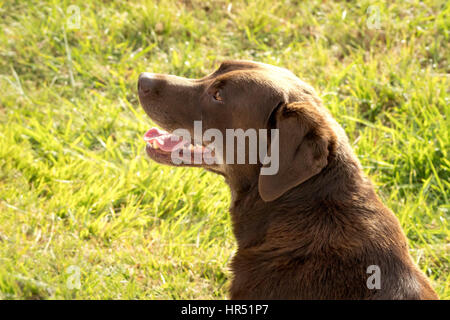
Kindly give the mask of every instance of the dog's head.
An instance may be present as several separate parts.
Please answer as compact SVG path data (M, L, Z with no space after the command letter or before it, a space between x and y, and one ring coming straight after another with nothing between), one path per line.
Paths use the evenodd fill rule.
M257 180L259 192L263 200L271 201L279 197L288 190L316 175L327 165L329 156L335 142L335 134L330 124L331 118L313 89L289 71L285 69L265 64L245 61L226 61L213 73L201 79L189 79L171 75L144 73L140 75L138 83L139 99L145 111L163 130L154 128L149 130L146 135L148 155L157 162L170 165L202 166L207 169L224 175L233 187L244 189ZM243 134L243 140L236 137ZM264 168L269 174L263 174Z

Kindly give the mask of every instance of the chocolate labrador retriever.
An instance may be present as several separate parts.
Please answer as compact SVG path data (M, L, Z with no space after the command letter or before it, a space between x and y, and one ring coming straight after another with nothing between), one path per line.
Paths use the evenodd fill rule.
M334 120L312 88L286 69L249 61L226 61L213 73L201 79L188 79L171 75L144 73L139 76L138 89L140 102L146 112L163 130L153 128L146 133L148 155L157 162L169 165L200 166L224 176L232 194L231 213L234 233L238 243L238 249L232 262L233 278L230 290L232 299L438 299L426 277L413 262L408 251L407 240L396 217L378 198L371 183L364 174L342 127ZM211 152L205 142L198 143L198 135L195 131L195 121L201 121L202 134L213 128L225 134L228 129L275 130L276 134L267 139L268 144L273 144L276 136L278 147L277 173L262 175L262 170L269 165L260 159L253 163L247 161L239 163L225 161L225 154L238 145ZM179 161L173 157L174 151L181 151L181 156L187 153L187 161L199 156L201 162ZM191 140L171 133L181 128L191 135ZM217 162L205 161L208 157L216 158ZM268 156L274 151L267 147L265 151ZM251 146L245 141L244 152Z

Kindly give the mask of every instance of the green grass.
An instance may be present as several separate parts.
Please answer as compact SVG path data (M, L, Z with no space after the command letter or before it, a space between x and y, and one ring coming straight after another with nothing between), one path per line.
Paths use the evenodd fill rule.
M224 1L96 1L0 1L0 299L118 299L226 298L230 278L229 261L235 249L228 211L230 200L229 192L222 178L199 169L163 167L146 159L142 137L151 124L137 101L136 82L139 72L148 71L198 77L212 70L224 59L250 59L286 67L318 89L326 105L345 129L367 173L375 183L380 196L397 215L408 238L412 256L431 279L441 299L450 299L449 190L450 165L449 146L450 109L449 104L449 32L450 10L448 1L399 1L388 5L374 2L291 1L285 3L266 1L234 2L231 7ZM67 24L69 5L78 5L81 13L80 27L72 30ZM380 11L380 29L369 29L367 7L376 4ZM80 271L80 288L71 287L74 274L70 266Z

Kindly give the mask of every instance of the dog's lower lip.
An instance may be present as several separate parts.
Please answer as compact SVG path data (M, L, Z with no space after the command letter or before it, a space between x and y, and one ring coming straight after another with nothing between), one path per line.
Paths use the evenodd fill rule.
M155 127L153 127L144 134L144 140L149 144L155 149L160 149L166 152L171 152L180 148L181 148L189 143L183 140L182 137L177 136L172 134L168 132Z
M197 144L193 141L183 140L183 138L170 133L164 130L154 127L145 133L143 139L147 142L146 147L146 152L149 157L157 161L163 161L163 163L169 164L173 162L172 156L179 158L182 154L183 160L190 159L192 164L193 159L197 158L196 154L201 154L202 159L207 159L211 160L211 157L214 157L214 152L207 147L201 144Z

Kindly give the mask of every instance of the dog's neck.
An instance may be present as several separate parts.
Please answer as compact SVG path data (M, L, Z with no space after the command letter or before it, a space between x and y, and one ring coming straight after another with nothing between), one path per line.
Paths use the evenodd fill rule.
M364 176L358 161L352 152L346 153L340 158L332 158L327 166L317 175L290 190L274 201L264 202L258 193L258 170L251 171L252 175L246 179L237 175L234 180L232 175L226 179L232 194L232 200L230 211L233 224L233 229L239 248L249 248L266 242L266 232L272 223L284 223L279 218L284 216L288 222L298 218L299 224L302 219L301 215L308 215L308 219L312 221L323 218L322 213L311 208L324 208L324 203L331 204L338 203L357 194L361 194L361 187L371 192L372 187L370 183ZM311 217L316 214L319 217ZM302 227L297 225L297 229Z

